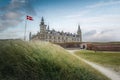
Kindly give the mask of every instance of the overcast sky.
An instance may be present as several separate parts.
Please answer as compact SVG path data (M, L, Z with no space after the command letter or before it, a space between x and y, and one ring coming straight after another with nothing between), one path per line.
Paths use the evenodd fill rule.
M26 15L28 15L32 16L34 20L32 21L27 21L27 37L29 32L32 32L32 34L37 34L35 33L39 32L39 26L42 15L43 16L45 20L46 25L48 25L49 23L50 29L54 29L58 31L61 31L75 33L77 32L78 24L80 24L82 32L83 41L120 41L120 35L119 37L120 31L120 0L0 0L0 39L14 39L18 38L23 39L24 35L25 23Z

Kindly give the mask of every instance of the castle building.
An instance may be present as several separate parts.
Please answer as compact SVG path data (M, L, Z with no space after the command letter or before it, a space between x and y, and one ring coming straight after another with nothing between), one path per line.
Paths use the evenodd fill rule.
M30 32L29 39L30 40L35 40L46 41L54 43L58 43L73 42L82 42L82 33L80 27L80 25L78 25L78 28L77 33L71 34L73 33L67 32L60 31L62 32L58 31L53 30L55 29L51 30L49 29L49 25L47 26L44 22L43 16L40 23L40 32L39 32L35 35L31 35L31 34Z

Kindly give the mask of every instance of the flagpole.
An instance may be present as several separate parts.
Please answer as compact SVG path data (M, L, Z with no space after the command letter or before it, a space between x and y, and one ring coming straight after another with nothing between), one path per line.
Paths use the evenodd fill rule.
M26 32L27 24L27 20L25 18L25 28L24 37L24 41L26 41Z
M26 34L27 24L27 20L31 20L32 22L33 18L30 16L26 16L25 23L25 28L24 37L24 41L26 41Z

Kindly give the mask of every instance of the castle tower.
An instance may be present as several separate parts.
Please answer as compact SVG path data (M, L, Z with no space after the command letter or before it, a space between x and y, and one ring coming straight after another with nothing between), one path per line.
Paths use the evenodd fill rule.
M51 30L49 28L49 26L48 24L47 30Z
M42 16L40 24L40 40L45 40L46 38L46 26L44 22L44 18Z
M78 25L78 27L77 34L80 39L79 39L81 43L82 41L82 31L81 33L80 25Z

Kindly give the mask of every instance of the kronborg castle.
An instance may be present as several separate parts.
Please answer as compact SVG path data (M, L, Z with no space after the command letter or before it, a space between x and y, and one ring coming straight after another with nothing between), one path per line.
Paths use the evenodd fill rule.
M32 40L37 40L46 41L54 43L58 43L73 42L82 42L82 33L80 27L80 25L78 25L78 30L75 31L77 32L73 34L68 32L65 32L61 31L63 32L57 31L53 30L55 29L51 30L49 29L49 25L48 27L44 22L43 16L40 23L40 32L39 32L35 35L31 35L31 34L30 32L29 39Z

